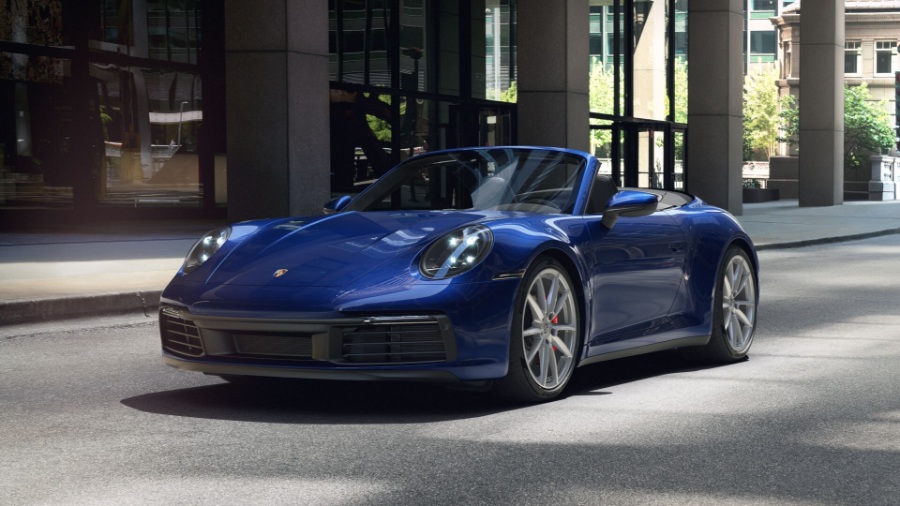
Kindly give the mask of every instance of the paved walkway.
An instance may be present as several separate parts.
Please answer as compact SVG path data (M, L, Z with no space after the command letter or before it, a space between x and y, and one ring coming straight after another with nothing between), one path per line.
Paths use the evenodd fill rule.
M25 233L0 232L0 326L27 322L140 311L150 316L155 313L160 293L176 272L188 250L200 235L222 223L208 221L115 224L63 231L40 231ZM777 201L768 203L745 205L743 216L738 217L760 250L793 247L857 239L900 232L900 202L847 202L843 206L799 208L796 201Z

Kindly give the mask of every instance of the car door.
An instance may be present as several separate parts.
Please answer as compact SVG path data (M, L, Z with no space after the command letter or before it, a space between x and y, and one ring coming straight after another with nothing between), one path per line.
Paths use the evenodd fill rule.
M584 216L590 239L585 245L584 255L590 272L591 299L588 305L590 314L589 326L588 355L653 344L652 332L666 324L675 298L683 279L685 264L685 237L676 221L664 210L640 217L622 217L610 229L601 223L602 214Z

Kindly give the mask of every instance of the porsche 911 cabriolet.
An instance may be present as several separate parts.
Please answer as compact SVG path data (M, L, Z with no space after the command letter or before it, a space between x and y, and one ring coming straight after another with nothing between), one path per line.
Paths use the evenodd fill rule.
M418 155L398 165L355 197L344 196L327 203L323 215L247 221L211 231L196 243L161 298L159 316L163 356L167 365L235 380L263 377L327 379L436 381L487 388L516 401L539 402L559 397L579 366L632 355L677 348L699 361L728 362L745 358L752 343L758 307L758 260L751 239L731 215L687 193L655 189L618 188L595 157L578 151L539 147L486 147L448 150Z

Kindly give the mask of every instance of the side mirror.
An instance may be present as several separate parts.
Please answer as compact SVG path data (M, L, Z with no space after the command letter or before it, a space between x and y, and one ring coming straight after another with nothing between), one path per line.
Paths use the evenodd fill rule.
M636 217L649 215L657 210L658 202L657 196L653 194L645 192L633 190L622 190L613 195L609 201L606 209L603 214L602 223L606 228L611 229L617 221L619 217Z
M327 215L334 214L342 210L349 204L352 199L349 195L345 195L329 201L324 205L323 209L323 213Z

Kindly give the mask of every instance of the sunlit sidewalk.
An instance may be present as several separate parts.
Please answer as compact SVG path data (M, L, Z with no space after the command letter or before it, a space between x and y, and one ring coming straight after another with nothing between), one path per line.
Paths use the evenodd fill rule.
M147 223L141 222L94 226L85 231L10 233L0 231L0 326L21 322L133 311L155 312L160 293L175 274L188 250L199 236L217 224L213 222L187 221ZM840 206L799 208L796 199L755 204L744 204L744 214L738 218L760 250L793 247L857 239L900 232L900 201L877 202L850 201Z

